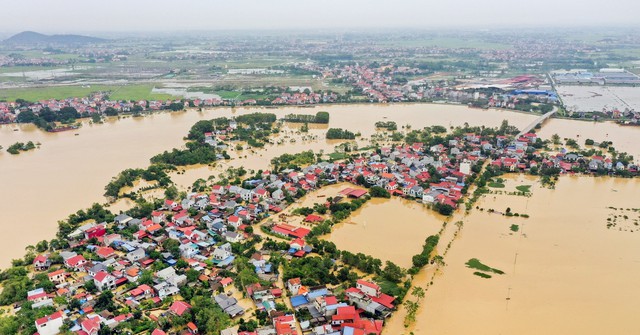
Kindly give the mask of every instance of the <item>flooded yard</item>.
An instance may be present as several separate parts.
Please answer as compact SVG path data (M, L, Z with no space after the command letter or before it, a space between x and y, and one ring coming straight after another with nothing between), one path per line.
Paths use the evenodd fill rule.
M415 202L395 197L390 199L374 198L370 200L343 222L333 227L332 233L326 239L335 243L338 249L345 250L354 253L363 253L385 261L389 260L404 268L408 268L412 265L411 260L413 255L420 253L425 240L429 236L435 234L440 230L445 218Z

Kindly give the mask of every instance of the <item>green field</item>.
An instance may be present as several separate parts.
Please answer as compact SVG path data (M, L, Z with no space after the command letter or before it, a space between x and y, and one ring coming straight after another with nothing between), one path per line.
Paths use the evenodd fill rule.
M151 91L155 85L149 84L140 84L138 85L116 86L101 85L81 86L56 86L44 87L5 89L0 90L0 100L13 101L17 99L23 99L29 101L36 101L46 99L63 99L75 97L83 97L87 96L91 93L101 91L110 91L110 99L123 100L164 100L172 97L166 94L152 94Z
M331 153L328 155L331 160L340 160L345 159L349 157L349 155L345 153L341 153L336 152L332 153Z

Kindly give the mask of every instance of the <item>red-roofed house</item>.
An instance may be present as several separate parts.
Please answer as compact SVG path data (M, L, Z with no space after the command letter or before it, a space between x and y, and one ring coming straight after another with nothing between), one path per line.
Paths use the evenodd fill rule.
M332 316L331 324L338 327L345 323L351 324L360 318L359 314L356 311L355 306L347 306L343 307L338 307L337 314Z
M226 287L232 284L234 279L227 277L220 280L220 284L224 287Z
M189 310L191 309L191 305L183 301L177 301L173 303L169 309L170 312L179 316L181 316Z
M88 318L81 322L81 329L87 333L89 335L97 335L100 329L99 317L95 316L97 317L92 318Z
M303 238L309 234L310 230L305 228L297 227L282 223L275 225L272 229L272 231L278 234L285 236L296 238Z
M363 280L359 279L361 280L357 280L356 284L356 288L363 292L364 293L370 296L378 296L380 293L380 288L377 284L373 283Z
M135 288L130 291L131 296L135 298L136 300L140 301L140 300L152 297L154 293L154 290L149 286L145 284L143 284Z
M394 307L393 302L395 298L380 292L380 288L377 284L362 280L358 280L355 288L350 288L345 291L348 300L353 304L367 312L385 317L389 316L391 311Z
M88 239L100 237L104 236L106 234L106 230L104 226L105 225L97 225L93 227L92 227L85 231L85 239Z
M33 262L34 270L38 271L42 271L46 270L50 267L51 263L47 255L45 255L41 254L36 257Z
M35 321L36 328L39 335L54 335L59 333L62 326L67 315L62 311L58 311L54 313L44 317L40 318Z
M115 251L113 248L109 247L101 247L96 250L96 254L103 259L107 259L115 256Z
M301 280L300 278L292 278L287 281L287 288L291 293L293 295L297 295L300 288L302 287Z
M65 281L66 277L66 273L65 270L61 269L57 270L48 274L49 279L52 283L57 284L59 284Z
M324 219L320 216L312 214L310 214L303 220L306 222L314 223L318 222L322 222Z
M296 325L296 321L294 315L285 315L283 316L279 316L273 319L273 324L276 330L276 335L297 335Z
M192 322L189 322L187 325L187 327L190 333L195 335L196 334L198 333L198 329L196 325Z
M239 217L235 215L230 215L227 220L228 224L232 226L237 229L242 223L242 221Z
M96 286L100 291L109 290L115 289L116 285L116 278L112 275L107 272L103 271L99 271L94 277L93 279Z
M76 255L76 256L69 258L65 261L65 266L70 269L72 269L77 271L81 269L87 262L85 258L81 255Z

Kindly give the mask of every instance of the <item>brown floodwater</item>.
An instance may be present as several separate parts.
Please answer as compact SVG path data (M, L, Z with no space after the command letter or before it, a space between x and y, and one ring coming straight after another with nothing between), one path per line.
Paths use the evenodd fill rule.
M332 233L325 238L330 241L335 243L338 249L345 250L355 253L363 253L385 261L391 261L406 269L410 268L412 264L412 256L420 253L426 237L436 234L441 228L446 218L428 209L423 205L416 202L396 197L389 199L373 198L360 208L344 221L333 227Z
M638 180L579 178L564 177L552 191L534 186L532 198L492 194L477 203L481 207L503 210L509 207L515 212L530 214L531 218L509 218L474 210L467 216L461 234L454 238L455 225L448 224L438 249L440 253L452 238L452 247L445 257L446 266L436 272L432 266L415 276L414 285L424 287L433 280L417 316L417 323L406 331L402 326L403 306L389 322L384 334L470 334L554 334L595 333L638 334L634 313L640 306L640 235L606 228L609 206L640 208L637 196ZM2 247L0 266L8 266L10 259L23 256L25 246L55 236L56 221L94 202L104 202L103 189L111 177L127 167L147 167L150 157L159 152L181 146L183 137L195 121L252 112L256 109L213 109L202 112L161 113L142 118L112 119L103 124L87 124L73 132L45 133L29 125L0 125L0 145L6 147L17 141L42 142L41 148L15 156L0 152L0 243ZM396 199L387 200L375 199L338 227L329 238L341 248L355 252L361 251L406 267L427 236L438 231L443 220L417 204ZM415 128L435 124L451 126L463 124L497 126L505 118L518 127L524 127L536 117L505 111L469 109L462 105L334 105L311 109L287 108L261 110L282 116L289 113L313 114L320 110L331 112L331 127L340 127L362 132L359 146L367 145L377 120L394 120L399 126L410 124ZM286 124L278 136L284 143L253 151L231 152L233 159L210 167L187 168L184 174L172 173L172 178L184 188L197 179L219 174L230 166L242 166L255 170L267 168L271 158L286 152L292 153L309 150L332 152L339 141L328 141L323 138L327 127L312 125L308 134L297 133L298 126ZM597 141L607 137L618 148L640 157L640 147L636 143L640 128L622 127L609 123L594 124L553 119L539 133L546 138L557 132L561 137L590 137ZM506 274L487 279L478 278L463 263L476 257L489 266L503 270ZM507 182L511 191L516 184L537 184L529 179ZM111 207L117 212L131 205L124 199ZM301 202L312 204L320 199L311 194ZM514 223L520 225L520 231L514 234L508 227ZM463 217L459 213L451 222Z
M611 122L601 122L579 121L564 119L551 119L545 123L543 128L537 131L540 137L546 139L550 139L553 134L557 134L562 138L569 138L576 139L579 144L583 146L586 139L592 139L597 142L608 141L613 142L613 146L618 151L626 152L634 156L637 161L640 157L640 146L638 142L640 138L640 127L632 126L621 126Z
M56 222L79 209L88 207L95 202L105 202L103 188L114 175L128 167L146 167L154 154L184 145L182 139L197 120L250 113L257 110L274 113L280 117L290 113L314 114L323 109L331 113L330 127L339 127L361 132L363 137L357 141L360 146L367 144L370 136L375 133L374 122L383 120L396 121L399 126L410 124L414 129L430 125L456 126L467 122L472 125L498 126L504 118L521 128L533 121L534 116L502 110L470 109L464 106L426 104L368 105L327 105L312 109L292 107L273 109L242 108L234 109L211 109L200 112L195 111L155 114L140 118L112 118L103 124L90 124L86 121L83 127L75 131L56 133L43 132L30 125L0 125L0 144L6 148L14 142L34 141L42 144L39 149L13 156L4 151L0 153L0 174L2 181L0 188L0 243L3 247L0 257L0 266L6 266L10 260L23 255L25 246L54 236L57 228ZM325 126L311 124L309 134L297 134L298 126L284 125L285 133L279 135L284 144L268 146L253 153L248 149L239 154L232 151L233 160L220 163L216 169L205 167L187 169L186 173L172 175L180 186L189 186L198 178L206 178L212 174L218 174L227 166L244 166L248 169L266 169L271 158L287 152L291 153L309 150L332 152L339 141L324 140ZM604 134L614 132L603 129ZM121 210L127 206L115 206ZM314 134L317 138L309 139Z
M407 329L402 326L402 311L391 319L385 334L458 334L637 334L639 330L634 315L640 306L640 234L608 229L606 220L611 211L608 207L627 208L638 208L637 190L640 186L640 181L608 178L566 177L560 179L555 190L539 188L534 182L532 198L509 195L489 195L476 204L486 211L473 210L469 216L463 218L464 226L444 260L446 264L435 277L433 286L429 288L413 326ZM465 264L470 258L477 258L488 266L502 270L505 274L486 279L478 277ZM510 217L487 213L486 209L505 211L508 206L513 212L530 214L530 219ZM532 184L532 180L521 176L507 182L507 191L514 191L517 185ZM414 285L425 287L433 278L424 270L414 279ZM520 226L516 234L509 228L513 223Z

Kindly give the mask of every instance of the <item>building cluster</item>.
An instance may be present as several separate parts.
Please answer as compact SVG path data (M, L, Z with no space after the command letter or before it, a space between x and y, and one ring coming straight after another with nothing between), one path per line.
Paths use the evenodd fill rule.
M375 282L360 280L340 296L335 296L328 287L305 287L299 277L286 281L287 296L276 284L280 274L269 260L271 251L259 249L247 261L262 283L245 284L238 281L233 271L237 256L233 246L252 238L253 228L265 218L277 214L296 197L327 184L343 181L383 188L393 195L416 199L422 202L457 207L463 196L466 180L487 158L494 168L506 171L529 171L533 169L556 168L563 173L571 173L583 167L592 172L623 170L637 173L638 166L600 156L585 157L565 152L550 154L537 149L540 142L534 132L515 137L467 133L437 144L414 143L381 148L345 162L322 162L298 169L286 169L279 172L264 171L239 185L213 185L207 193L194 192L177 201L168 199L147 217L135 218L125 214L118 215L110 222L91 222L83 224L68 235L70 246L53 258L51 254L39 254L33 261L34 271L45 271L56 288L49 290L39 287L28 292L26 299L35 309L50 305L58 310L35 321L39 335L56 335L65 323L77 334L95 335L103 327L113 328L133 317L130 313L118 315L94 308L99 292L112 291L114 303L133 311L152 308L160 313L151 314L152 319L160 315L182 315L190 311L191 305L179 298L183 287L193 285L196 279L211 289L213 300L231 318L243 316L246 310L228 290L232 284L242 290L258 311L265 311L273 324L256 332L243 333L230 329L223 334L271 334L282 335L308 333L320 335L335 334L380 334L384 319L394 311L394 297L384 294ZM285 258L308 257L314 249L304 241L311 231L305 227L284 223L264 224L261 229L288 242L288 250L280 252ZM298 321L294 315L277 311L277 305L286 300L296 312L305 311L310 318ZM347 188L330 201L335 202L347 197L358 198L368 194L365 189ZM76 309L63 308L54 301L56 297L79 300L80 306ZM325 220L324 215L308 215L304 220L311 224ZM187 332L197 335L197 326L191 323ZM198 276L188 279L188 271Z
M605 85L635 85L640 84L640 76L637 75L624 69L614 68L603 68L596 72L584 69L577 69L557 71L551 72L552 77L557 84L573 85L578 84Z

